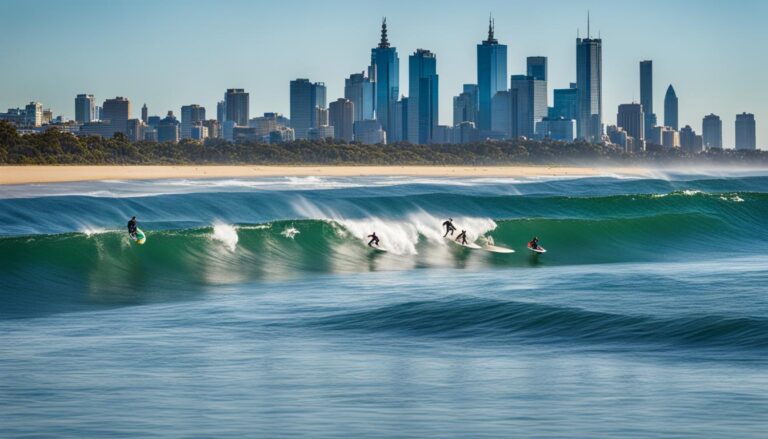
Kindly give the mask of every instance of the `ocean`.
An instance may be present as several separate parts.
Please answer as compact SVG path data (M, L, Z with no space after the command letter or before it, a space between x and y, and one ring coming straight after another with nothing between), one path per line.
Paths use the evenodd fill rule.
M767 437L768 418L768 172L661 172L641 178L618 175L546 178L424 178L402 177L225 179L85 182L0 187L0 438L343 437L398 438L569 437ZM441 225L448 217L475 242L515 249L513 255L465 248L444 240ZM148 237L145 246L132 243L124 227L133 214ZM531 254L525 244L536 235L547 254ZM385 251L370 250L365 237L375 231Z

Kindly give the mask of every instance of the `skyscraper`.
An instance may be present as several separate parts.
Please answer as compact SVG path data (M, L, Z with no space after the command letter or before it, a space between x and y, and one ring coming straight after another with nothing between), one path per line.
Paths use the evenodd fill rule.
M392 136L390 138L388 133L387 142L399 142L407 140L408 128L408 123L409 115L408 117L409 99L404 96L395 103L395 116L393 124ZM359 140L356 131L356 139Z
M644 123L645 119L642 104L634 103L622 104L618 106L617 122L617 126L623 129L630 136L639 141L643 140L645 135Z
M117 132L125 134L127 133L127 122L130 117L131 111L131 103L127 98L121 97L115 97L117 98L105 100L103 104L103 120L109 120L112 133L117 133Z
M664 105L664 125L670 127L675 130L678 130L679 127L678 122L678 99L675 92L674 88L670 84L665 94Z
M650 60L640 61L640 102L643 108L645 120L644 119L645 131L644 136L648 138L651 130L656 124L656 115L654 114L653 103L653 61Z
M477 45L477 67L478 97L479 107L477 128L481 131L491 131L492 113L492 99L497 92L507 91L507 46L501 44L494 38L495 22L490 18L488 32L488 38Z
M587 39L577 38L576 42L577 48L577 102L578 108L577 129L579 138L592 142L600 142L603 133L602 116L602 40L591 38L588 25Z
M183 106L181 108L181 131L180 133L181 139L188 139L192 137L192 126L201 125L206 119L205 112L205 108L196 104L191 105Z
M516 122L513 124L513 105L517 105L517 100L513 98L512 93L514 92L516 97L517 89L510 91L499 91L493 96L492 103L492 113L491 130L495 136L506 138L511 138L513 134L513 126L517 126Z
M41 102L30 102L25 108L25 125L31 127L38 127L42 125L43 117L43 108Z
M453 98L453 125L456 126L463 122L471 122L476 123L478 114L478 87L474 84L464 84L462 93Z
M438 77L436 69L436 55L425 49L418 49L409 58L409 103L408 142L415 144L427 144L432 142L434 128L438 125Z
M709 148L722 148L722 122L719 116L711 114L704 117L702 123L702 134L704 147Z
M744 149L752 150L756 149L756 127L754 115L749 113L744 113L736 115L735 128L735 148L739 150Z
M378 47L372 49L370 75L375 84L375 111L376 117L385 132L390 135L393 128L393 120L395 116L395 105L398 99L400 91L399 86L399 60L396 48L391 46L388 40L386 18L382 21L381 38Z
M354 121L363 120L372 120L375 116L375 112L374 83L363 73L351 74L345 81L344 98L350 100L354 105Z
M146 103L144 103L141 110L141 119L144 124L147 124L148 120L148 109Z
M159 122L157 126L157 136L159 142L166 142L177 143L179 140L179 123L172 111L169 111L166 117Z
M217 121L221 126L226 119L226 102L224 101L218 101L217 104Z
M355 120L355 106L353 102L348 99L341 98L329 104L329 124L334 127L334 138L350 142L353 140L353 127Z
M93 121L96 119L95 114L95 99L93 94L77 94L75 101L75 120L80 124Z
M325 109L326 105L326 89L324 83L313 83L305 78L300 78L290 82L290 112L291 126L294 130L296 139L307 139L309 130L311 128L319 126L317 118L318 114L318 108Z
M547 57L541 56L534 56L530 57L527 57L527 76L530 76L538 80L547 81L548 72L547 61Z
M680 139L680 146L683 151L687 153L697 153L701 152L702 148L702 140L701 136L698 136L694 130L688 125L681 128L679 133Z
M568 120L576 120L578 117L578 98L576 84L571 82L570 88L564 89L554 89L554 101L552 109L549 113L549 117L554 118L562 118Z
M249 93L247 93L242 89L236 89L227 89L225 96L225 121L234 121L239 126L247 126L249 118Z
M534 138L536 124L547 116L547 112L548 108L547 104L546 81L537 79L531 76L523 75L513 75L511 78L510 92L512 93L513 104L511 108L512 113L513 127L511 131L512 137L525 137L530 139Z

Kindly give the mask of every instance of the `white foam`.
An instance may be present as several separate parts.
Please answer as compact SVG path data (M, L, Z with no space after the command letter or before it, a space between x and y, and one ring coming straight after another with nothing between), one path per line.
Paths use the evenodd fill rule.
M233 225L223 224L215 224L213 227L213 233L211 237L212 239L221 242L229 250L233 252L235 251L239 238L236 229Z
M290 239L294 239L295 236L300 233L296 228L292 227L287 228L281 232L281 235L285 237Z

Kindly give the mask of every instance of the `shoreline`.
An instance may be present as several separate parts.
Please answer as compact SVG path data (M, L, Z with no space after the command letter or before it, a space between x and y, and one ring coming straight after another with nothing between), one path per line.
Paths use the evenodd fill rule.
M570 176L593 176L611 173L636 176L646 175L650 173L649 168L637 167L542 166L523 165L515 166L342 166L323 165L319 166L217 165L105 165L28 165L24 166L0 166L0 185L13 185L108 180L151 180L174 179L288 177L349 177L382 176L445 177L547 177Z

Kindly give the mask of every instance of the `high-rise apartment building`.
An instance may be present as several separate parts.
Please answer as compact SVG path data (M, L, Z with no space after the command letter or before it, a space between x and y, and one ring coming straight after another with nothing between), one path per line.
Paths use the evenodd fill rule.
M709 114L703 118L702 125L702 130L703 144L705 148L722 148L722 122L719 116L713 114Z
M756 149L756 125L754 115L749 113L744 113L736 115L735 128L735 148L740 150L745 149L752 150Z

